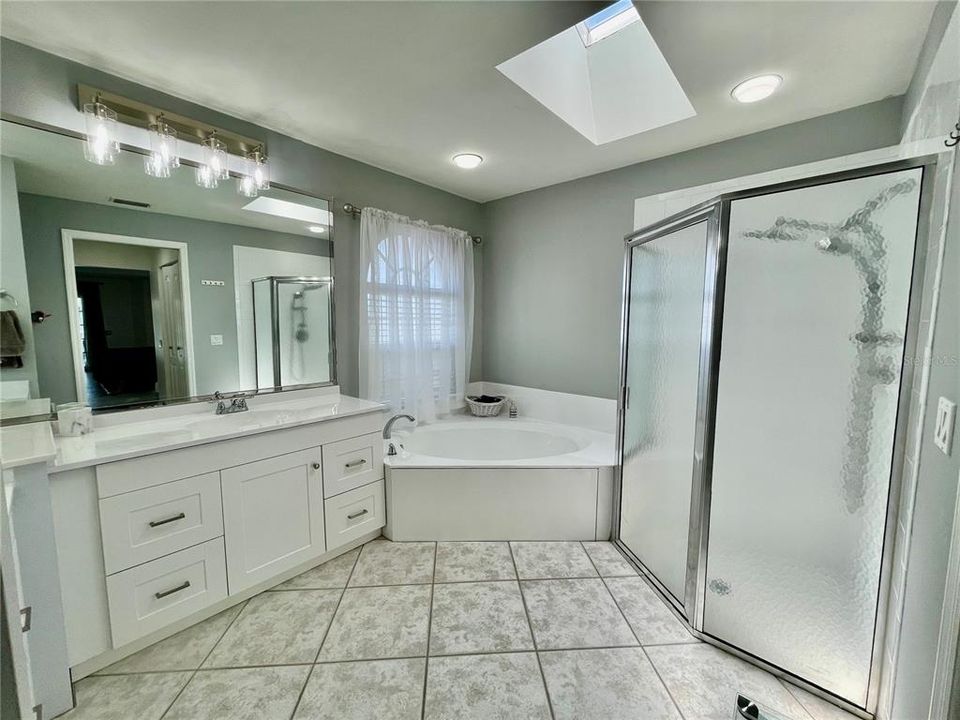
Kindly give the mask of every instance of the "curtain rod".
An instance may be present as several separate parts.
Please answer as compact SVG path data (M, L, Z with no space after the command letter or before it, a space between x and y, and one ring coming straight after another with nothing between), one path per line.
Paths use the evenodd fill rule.
M350 203L345 203L342 207L344 212L354 217L359 217L362 212L362 208L356 206ZM478 246L482 244L482 236L471 236L472 243Z

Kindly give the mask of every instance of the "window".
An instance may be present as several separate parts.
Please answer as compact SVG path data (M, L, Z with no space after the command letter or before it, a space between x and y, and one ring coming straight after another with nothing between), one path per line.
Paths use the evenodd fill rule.
M634 6L632 0L618 0L618 1L591 16L576 26L585 46L589 46L615 33L640 19L639 15Z
M467 380L472 329L472 243L465 232L418 222L378 210L365 209L361 221L361 250L365 271L361 296L360 379L361 395L390 404L395 411L408 412L427 422L462 405Z

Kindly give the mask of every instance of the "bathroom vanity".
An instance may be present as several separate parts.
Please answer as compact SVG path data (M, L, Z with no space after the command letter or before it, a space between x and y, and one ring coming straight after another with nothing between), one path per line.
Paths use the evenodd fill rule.
M379 535L385 520L381 429L383 405L327 392L293 400L255 402L249 412L219 417L196 405L186 414L164 416L164 410L154 410L152 418L101 427L88 436L56 439L56 454L47 467L69 663L75 680Z

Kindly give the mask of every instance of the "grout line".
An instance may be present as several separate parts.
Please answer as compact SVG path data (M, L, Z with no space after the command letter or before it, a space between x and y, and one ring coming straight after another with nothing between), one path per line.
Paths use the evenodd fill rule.
M431 574L430 597L430 601L428 607L428 618L426 656L424 666L424 675L421 702L421 720L425 718L426 701L429 666L429 657L432 628L432 612L435 593L437 556L438 554L438 543L434 541L434 546L433 565Z
M519 579L519 573L513 551L512 543L508 543L511 559L514 565L514 569L517 574L522 604L530 632L536 659L548 705L548 708L551 718L555 720L555 716L550 695L542 665L535 633L530 618L529 610L526 601L522 583Z
M336 605L326 628L322 639L315 656L314 661L307 673L306 677L298 695L296 702L291 712L290 720L294 718L301 702L302 698L318 660L323 646L333 625L347 587L363 551L365 544L361 548L361 552L356 557L348 575L347 582L341 591Z
M209 658L217 647L245 610L252 597L243 602L239 612L233 618L204 657L196 669L194 669L189 678L160 716L160 720L162 720L167 714L196 676L200 669ZM189 627L195 627L195 625Z
M627 618L621 606L607 584L606 579L601 576L601 581L614 604L617 608L621 616L635 638L640 649L656 676L664 690L670 698L681 720L685 717L678 703L645 649L632 625ZM584 546L583 549L592 563L594 562ZM595 570L597 565L594 563Z

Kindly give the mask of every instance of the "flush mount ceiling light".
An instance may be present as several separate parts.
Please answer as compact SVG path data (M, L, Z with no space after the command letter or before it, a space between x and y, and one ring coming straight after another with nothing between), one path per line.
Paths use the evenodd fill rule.
M155 123L150 126L149 131L150 153L144 159L144 168L147 175L159 178L166 178L170 177L172 170L180 166L177 142L177 132L163 120L162 113Z
M632 1L632 0L618 0L618 1L591 16L576 26L584 45L588 47L641 19Z
M765 99L770 96L779 88L782 83L783 78L779 75L773 74L766 74L747 79L735 86L731 92L732 97L739 102L746 104L756 102Z
M84 146L84 156L90 162L100 165L113 165L120 151L120 147L117 138L117 113L102 103L98 94L92 103L84 104L82 108L85 121L86 136Z
M322 233L326 230L323 226L317 225L311 225L307 227L310 232L318 234Z
M460 153L452 157L453 162L459 167L465 169L473 169L479 166L483 161L483 157L477 154L471 153Z

